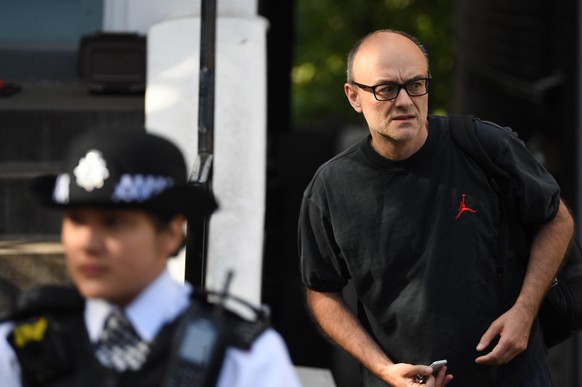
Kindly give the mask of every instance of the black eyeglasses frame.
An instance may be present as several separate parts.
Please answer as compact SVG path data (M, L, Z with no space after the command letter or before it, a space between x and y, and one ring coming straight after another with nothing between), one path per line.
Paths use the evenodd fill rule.
M373 86L366 85L353 81L351 83L362 89L371 91L373 94L375 99L379 101L388 101L396 99L400 93L403 88L410 97L416 97L428 94L430 82L433 78L429 75L428 77L415 78L408 81L404 83L386 82L381 83ZM378 98L378 96L376 93L376 88L387 85L394 86L398 88L395 96L391 98L385 99ZM408 91L407 86L412 83L418 81L426 81L426 91L421 94L412 94Z

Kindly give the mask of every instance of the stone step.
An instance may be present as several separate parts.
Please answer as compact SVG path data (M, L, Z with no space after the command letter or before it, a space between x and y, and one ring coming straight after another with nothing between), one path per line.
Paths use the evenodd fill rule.
M122 130L126 128L139 128L144 126L144 96L137 94L91 94L85 85L79 82L35 82L23 83L21 91L13 96L0 98L0 204L0 240L15 240L35 238L39 235L57 235L60 227L60 216L56 212L40 207L30 195L28 186L32 177L58 171L67 147L72 139L84 131L113 127Z
M31 194L29 188L30 180L22 178L0 178L0 216L0 240L53 239L51 236L58 235L60 231L61 215L58 211L42 207Z
M72 138L85 131L111 127L121 128L132 126L144 126L144 95L129 95L93 94L89 92L84 84L75 82L67 83L28 83L22 85L22 91L12 96L0 98L0 162L49 162L60 161L67 146Z

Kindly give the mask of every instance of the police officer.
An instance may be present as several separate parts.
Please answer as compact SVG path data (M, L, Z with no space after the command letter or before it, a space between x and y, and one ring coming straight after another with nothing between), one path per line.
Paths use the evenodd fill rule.
M61 237L67 265L74 287L43 287L24 293L14 309L0 326L0 383L3 387L32 386L151 386L170 385L182 347L198 356L214 348L211 339L220 336L225 355L218 357L220 364L199 363L200 367L215 367L218 371L216 386L300 386L281 337L271 329L258 311L256 321L247 321L230 312L223 312L220 335L208 331L210 336L196 336L184 346L183 328L186 320L201 311L213 317L216 306L196 298L191 286L173 281L166 266L167 260L183 246L185 220L207 216L217 207L214 199L206 190L186 183L186 170L183 156L175 145L163 138L139 131L120 132L90 132L71 144L63 173L36 179L32 190L44 204L61 209L63 213ZM199 382L191 381L188 385L197 386Z

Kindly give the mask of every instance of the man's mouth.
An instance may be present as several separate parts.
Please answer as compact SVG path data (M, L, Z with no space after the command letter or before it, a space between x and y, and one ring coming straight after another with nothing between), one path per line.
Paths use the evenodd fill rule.
M392 118L394 119L392 120L397 121L402 121L411 120L415 118L415 116L413 115L399 115Z

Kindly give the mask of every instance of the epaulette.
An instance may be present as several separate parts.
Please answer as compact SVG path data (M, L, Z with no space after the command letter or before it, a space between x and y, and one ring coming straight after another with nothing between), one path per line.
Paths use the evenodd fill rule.
M81 310L84 304L84 300L77 290L72 286L50 285L44 285L23 291L18 295L11 309L7 312L0 316L0 321L12 321L19 320L38 315L44 314L48 312L55 313L65 312L77 310Z
M270 327L270 311L266 306L256 307L245 301L235 296L228 294L227 298L243 306L250 311L253 315L251 319L247 319L232 311L225 308L224 315L228 329L226 338L228 345L234 347L245 350L249 350L252 344L264 331ZM223 294L207 291L194 291L192 295L192 300L203 304L208 311L222 306L210 301L209 298L220 296Z
M6 315L6 319L15 323L13 328L7 337L7 340L14 350L20 364L25 385L39 386L47 384L70 372L73 366L72 357L69 352L68 339L69 326L61 321L59 316L68 316L82 315L76 311L82 311L84 303L83 299L75 288L52 285L48 285L24 291L18 296L11 311Z
M228 341L231 346L246 350L249 350L252 344L266 329L270 327L270 321L267 315L255 320L247 320L233 313L229 320L230 327Z

